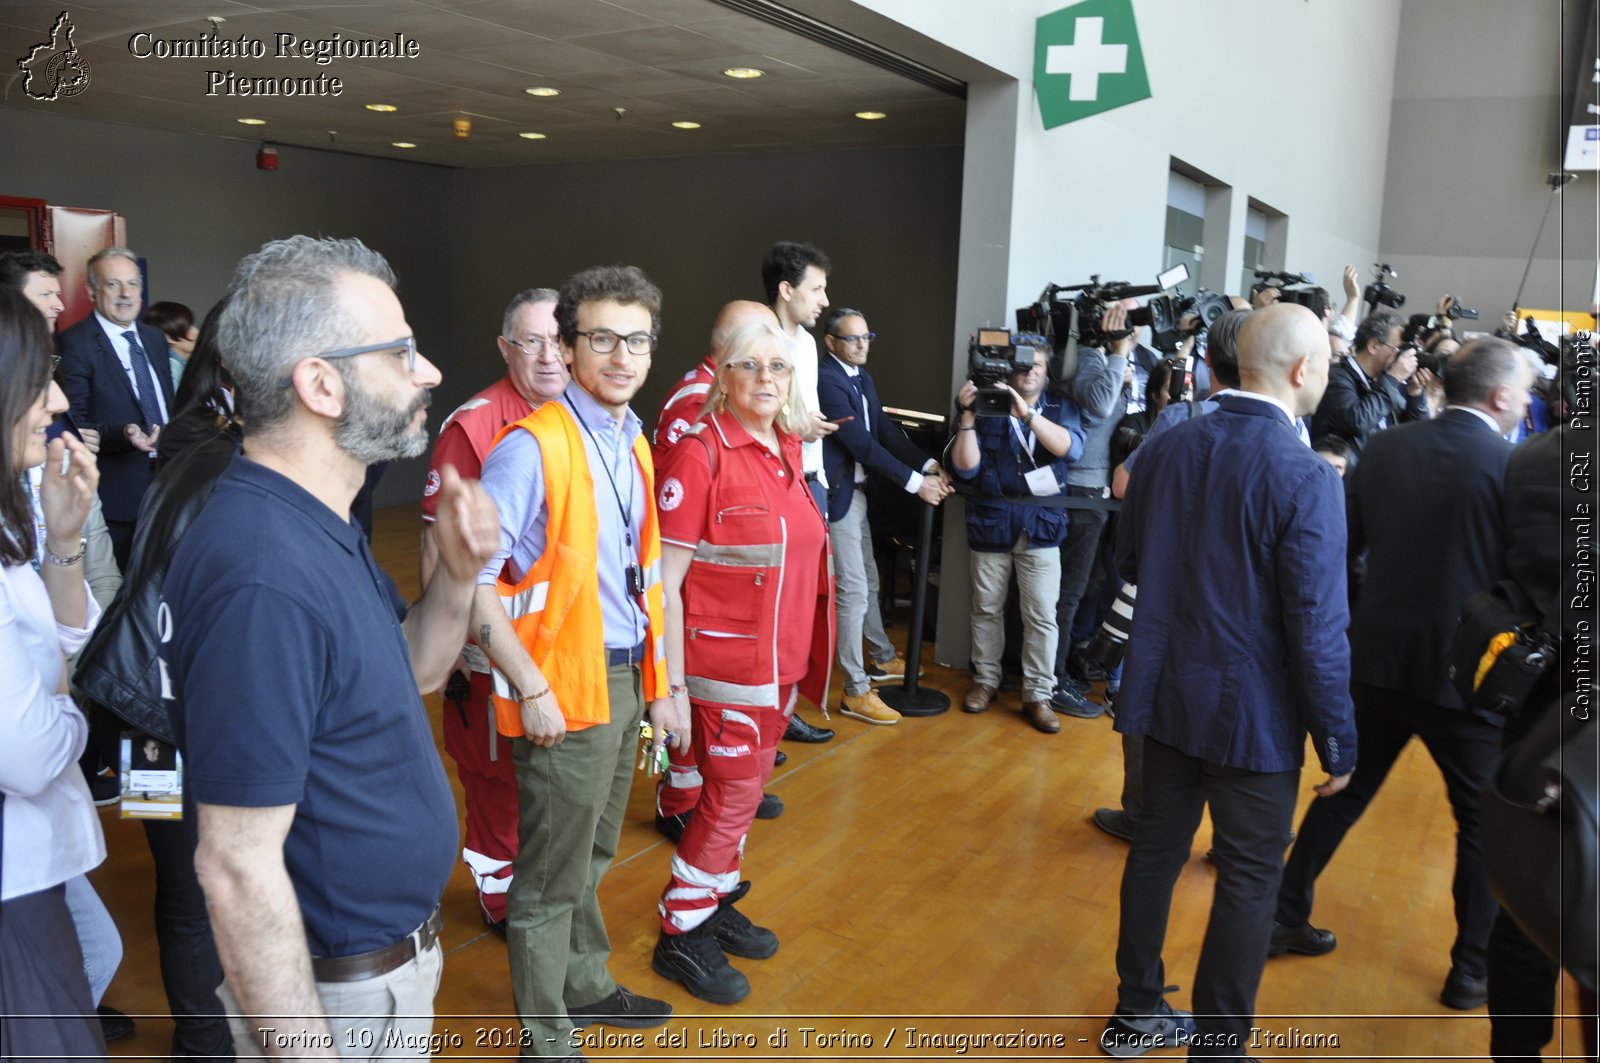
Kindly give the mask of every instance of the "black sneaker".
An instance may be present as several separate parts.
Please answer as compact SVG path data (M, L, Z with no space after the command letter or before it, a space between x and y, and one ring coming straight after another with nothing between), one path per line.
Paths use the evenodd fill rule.
M675 843L680 840L693 811L674 815L667 815L657 812L654 818L655 826L659 833Z
M784 805L781 799L776 794L764 793L754 818L768 820L777 818L784 812Z
M652 969L663 977L680 982L693 996L716 1004L734 1004L750 994L750 985L745 976L731 966L714 936L717 917L713 917L687 933L675 935L662 931L652 957Z
M1171 1047L1188 1041L1194 1033L1195 1025L1192 1013L1174 1009L1163 1000L1155 1014L1147 1016L1114 1015L1108 1022L1101 1036L1100 1046L1107 1054L1117 1057L1134 1057L1155 1049Z
M118 1009L105 1005L98 1005L97 1012L104 1039L109 1042L129 1036L134 1032L135 1026L134 1021Z
M107 770L88 777L89 787L94 804L98 807L109 807L118 803L121 795L120 781L116 774Z
M713 918L716 924L714 932L715 940L724 952L744 958L757 959L768 958L778 951L779 941L776 935L768 929L755 926L750 920L735 908L734 904L748 893L751 883L745 880L732 892L719 900L718 912Z
M628 1028L649 1028L666 1024L673 1015L673 1007L664 1001L638 996L619 984L610 995L591 1005L568 1008L568 1015L574 1027L583 1028L595 1023Z
M1069 655L1068 662L1068 672L1074 677L1088 683L1105 680L1107 678L1104 667L1096 660L1088 655L1085 648L1079 647L1072 650Z

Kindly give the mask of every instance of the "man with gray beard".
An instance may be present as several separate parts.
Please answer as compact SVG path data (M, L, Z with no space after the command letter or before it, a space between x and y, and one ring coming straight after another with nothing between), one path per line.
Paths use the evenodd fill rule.
M457 839L455 807L419 693L439 686L459 651L477 571L496 546L495 507L478 485L442 468L435 536L440 561L420 600L408 610L348 515L369 463L418 455L426 448L425 410L439 371L418 352L384 259L357 241L296 237L267 244L238 266L219 328L244 430L243 446L177 549L163 593L163 668L200 828L195 868L204 888L225 979L220 989L240 1059L332 1048L342 1054L411 1056L432 1030L432 1003L441 972L439 898L453 865Z

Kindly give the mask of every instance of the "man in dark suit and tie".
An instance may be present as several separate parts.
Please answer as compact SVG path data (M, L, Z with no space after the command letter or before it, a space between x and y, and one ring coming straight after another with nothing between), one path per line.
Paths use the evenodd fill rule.
M870 724L889 725L899 722L900 714L877 696L870 683L901 679L906 666L886 636L879 611L878 588L864 488L868 473L879 475L935 506L951 491L935 460L921 453L897 424L884 415L872 380L864 368L873 334L860 311L843 307L831 310L825 322L824 337L829 356L819 359L818 394L822 415L840 427L823 441L823 464L828 487L828 515L837 584L838 663L845 676L841 713ZM870 674L863 659L863 635L870 644L874 661Z
M1451 358L1444 380L1446 408L1436 420L1404 425L1371 437L1361 462L1351 467L1347 482L1348 551L1352 563L1366 551L1366 577L1356 589L1351 629L1352 681L1362 758L1348 789L1337 796L1313 802L1305 815L1279 891L1272 951L1319 955L1335 948L1334 934L1309 925L1314 883L1348 829L1356 822L1412 736L1419 736L1441 771L1458 828L1453 890L1458 930L1441 1002L1458 1009L1478 1008L1486 998L1486 948L1496 906L1485 875L1479 836L1479 793L1501 749L1501 721L1466 710L1448 679L1445 661L1465 599L1503 576L1505 553L1501 504L1502 482L1513 447L1504 438L1527 408L1534 373L1514 345L1489 337L1467 343Z
M1327 384L1330 355L1326 329L1308 309L1279 303L1250 313L1238 336L1240 388L1221 400L1215 414L1190 420L1146 441L1124 501L1116 551L1118 572L1139 588L1116 723L1118 732L1144 737L1143 811L1137 820L1121 886L1117 1007L1101 1038L1102 1049L1119 1057L1187 1042L1193 1055L1245 1058L1271 927L1283 845L1294 815L1307 730L1328 778L1314 789L1327 795L1344 787L1356 762L1356 734L1348 687L1346 584L1342 567L1327 561L1345 552L1341 480L1329 465L1299 441L1294 421L1314 409ZM1175 1010L1163 998L1166 976L1161 957L1174 883L1188 858L1193 837L1208 804L1214 828L1215 895L1193 983L1194 1014Z
M138 321L141 304L142 277L135 254L124 247L108 247L96 253L87 263L87 282L95 313L59 335L63 386L75 422L100 433L100 497L118 566L126 569L140 503L153 478L156 446L160 430L168 419L173 401L172 380L166 369L166 339L160 331Z

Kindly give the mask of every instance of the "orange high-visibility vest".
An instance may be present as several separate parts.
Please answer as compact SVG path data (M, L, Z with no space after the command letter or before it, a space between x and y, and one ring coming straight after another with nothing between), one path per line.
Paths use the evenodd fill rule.
M541 449L547 516L545 549L522 579L512 584L503 574L495 586L520 641L545 678L559 704L569 731L610 722L607 670L596 553L598 524L594 484L579 425L563 402L549 402L499 433L496 444L513 430L532 432ZM646 647L648 659L643 664L643 695L648 702L667 695L659 532L650 447L641 433L633 442L633 453L645 483L644 518L638 558L645 575ZM493 672L493 696L498 732L513 738L524 735L518 691L497 667Z

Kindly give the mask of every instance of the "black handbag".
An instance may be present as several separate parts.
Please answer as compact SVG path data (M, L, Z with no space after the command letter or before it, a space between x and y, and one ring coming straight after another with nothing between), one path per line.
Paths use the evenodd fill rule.
M1494 896L1530 938L1589 990L1596 988L1600 863L1600 794L1597 726L1574 694L1549 704L1526 734L1505 749L1481 797L1482 837L1487 871Z
M1448 656L1447 675L1466 708L1510 718L1522 710L1538 681L1550 670L1557 658L1558 638L1552 627L1556 617L1543 614L1517 582L1507 579L1469 598L1463 606L1458 628Z

